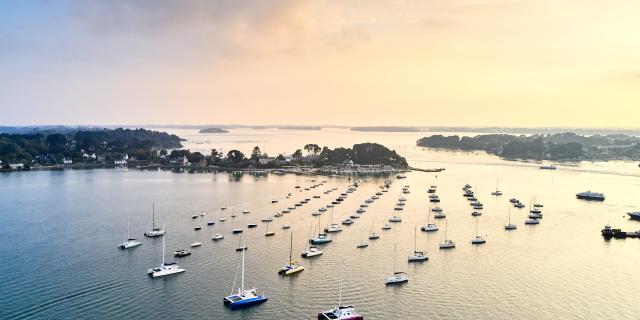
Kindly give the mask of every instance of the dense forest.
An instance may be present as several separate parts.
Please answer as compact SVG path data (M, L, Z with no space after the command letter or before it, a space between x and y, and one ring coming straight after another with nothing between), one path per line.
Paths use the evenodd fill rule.
M417 146L471 151L480 150L506 158L525 159L579 160L588 159L640 159L640 138L624 135L604 135L584 136L573 133L560 133L558 134L536 135L527 136L523 135L493 134L480 135L472 137L447 136L437 135L422 138L417 141Z
M0 134L0 159L3 164L17 162L27 164L35 163L44 164L53 164L60 163L63 157L78 162L88 155L103 155L116 156L124 154L141 158L147 158L151 149L179 148L181 139L175 135L142 129L118 129L112 130L106 129L86 131L76 131L60 133L6 134Z

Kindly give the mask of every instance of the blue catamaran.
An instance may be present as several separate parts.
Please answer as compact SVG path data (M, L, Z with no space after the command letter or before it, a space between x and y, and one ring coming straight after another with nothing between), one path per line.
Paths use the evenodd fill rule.
M261 303L267 301L267 296L258 293L256 288L245 290L244 287L244 274L245 250L242 251L241 270L241 285L238 289L238 291L236 294L232 294L224 298L224 304L232 309L237 309L247 307ZM235 286L235 280L234 283Z

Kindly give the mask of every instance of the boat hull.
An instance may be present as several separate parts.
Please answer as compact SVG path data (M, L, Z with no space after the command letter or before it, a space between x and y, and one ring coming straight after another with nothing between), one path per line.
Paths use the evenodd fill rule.
M262 303L267 301L269 299L263 296L259 296L253 298L241 300L233 302L232 301L227 299L226 297L224 300L224 304L231 309L239 309L248 307Z

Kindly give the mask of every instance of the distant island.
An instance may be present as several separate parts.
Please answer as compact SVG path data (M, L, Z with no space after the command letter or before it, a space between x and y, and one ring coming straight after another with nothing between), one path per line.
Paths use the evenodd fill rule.
M322 128L323 127L315 126L299 126L289 125L287 126L279 126L278 129L281 130L321 130Z
M350 128L351 131L355 131L376 132L422 132L423 130L419 128L414 127L382 126L364 126L362 127L354 127Z
M223 129L219 128L215 128L213 127L211 128L204 128L199 130L199 133L227 133L230 131Z
M510 159L557 160L569 160L573 161L586 160L610 160L617 159L636 160L640 159L640 138L626 135L603 135L585 136L572 133L559 133L543 135L538 134L527 136L523 135L493 134L480 135L471 137L454 135L450 136L434 135L422 138L417 141L417 146L455 150L474 151L478 150Z

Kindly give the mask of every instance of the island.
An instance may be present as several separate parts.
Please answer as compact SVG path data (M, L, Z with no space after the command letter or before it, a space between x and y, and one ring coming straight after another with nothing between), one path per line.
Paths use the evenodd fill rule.
M352 131L377 132L422 132L423 130L419 128L413 127L388 126L363 126L361 127L353 127L349 129Z
M199 133L228 133L229 131L224 129L212 127L213 128L204 128L199 130Z
M434 135L422 138L417 141L417 145L423 147L467 151L484 151L508 159L553 160L566 160L570 161L591 160L640 160L640 138L632 136L619 134L585 136L570 132L553 134L516 135L506 134L488 134L473 136L453 136Z

